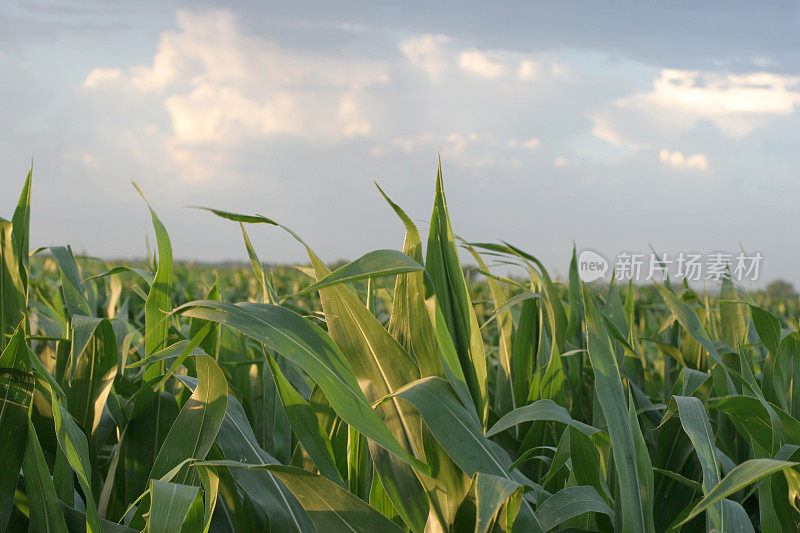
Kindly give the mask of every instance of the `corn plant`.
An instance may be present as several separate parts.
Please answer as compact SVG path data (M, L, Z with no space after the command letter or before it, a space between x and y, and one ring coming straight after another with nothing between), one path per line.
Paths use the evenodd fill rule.
M510 243L467 243L453 233L439 167L427 242L405 211L378 189L406 231L402 249L378 249L335 269L324 263L301 236L266 216L206 208L191 213L239 225L251 268L188 266L173 262L169 232L147 202L157 246L142 264L110 264L74 255L69 245L29 251L31 173L11 220L0 220L0 531L286 532L486 531L796 531L800 522L800 393L794 387L800 364L797 301L772 301L723 281L719 295L699 294L687 285L584 285L579 278L574 250L566 280L554 279L534 255ZM267 268L252 245L248 231L286 231L309 258L300 268ZM459 250L476 265L465 271Z

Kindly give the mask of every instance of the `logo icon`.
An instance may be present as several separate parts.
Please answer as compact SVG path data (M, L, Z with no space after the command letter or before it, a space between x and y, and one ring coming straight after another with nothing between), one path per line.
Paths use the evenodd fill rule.
M587 283L601 279L605 276L609 268L608 262L604 257L593 251L589 250L583 250L580 254L578 260L578 270L580 279Z

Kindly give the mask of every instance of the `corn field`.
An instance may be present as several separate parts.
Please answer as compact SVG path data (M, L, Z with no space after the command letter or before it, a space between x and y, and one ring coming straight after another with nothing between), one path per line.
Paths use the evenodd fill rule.
M746 293L726 278L717 292L703 294L670 279L644 287L580 283L574 251L566 280L554 279L535 256L509 243L470 243L454 236L439 168L427 243L407 214L379 189L405 237L401 249L376 250L331 270L299 235L265 216L208 209L187 211L185 216L220 217L219 224L238 224L252 268L193 267L173 262L169 233L147 201L157 246L152 258L134 266L75 256L68 245L32 251L29 238L32 177L29 173L11 220L0 219L0 531L299 532L676 531L796 531L800 522L800 390L800 334L797 330L798 304ZM287 231L309 257L306 266L265 268L248 235L254 231ZM459 249L476 265L466 272L460 263Z

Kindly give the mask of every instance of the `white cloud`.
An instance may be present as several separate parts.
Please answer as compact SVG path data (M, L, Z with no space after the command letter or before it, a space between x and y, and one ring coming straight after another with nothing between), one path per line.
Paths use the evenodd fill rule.
M479 77L489 80L495 80L501 77L506 71L506 67L499 59L481 51L474 49L470 49L462 52L459 56L458 64L462 70Z
M393 145L400 150L406 153L410 153L421 147L431 147L435 149L437 148L436 143L439 142L437 137L430 133L425 133L420 135L414 136L400 137L393 140Z
M93 165L97 162L97 158L93 154L86 152L63 152L62 155L62 159L66 162L73 163L77 163L85 167L89 167Z
M365 117L358 104L355 94L349 93L344 95L339 106L338 115L339 121L343 132L346 137L367 136L372 133L372 125Z
M164 104L171 118L176 141L187 143L197 143L234 142L247 138L255 138L277 133L290 134L298 133L297 124L293 119L297 114L297 104L292 94L279 94L274 96L272 100L263 103L246 97L238 88L204 83L188 94L177 94L167 97Z
M83 85L88 89L109 86L159 95L172 122L176 140L183 142L217 142L276 134L307 135L311 137L334 138L341 134L337 118L351 121L358 112L355 94L388 80L386 64L286 48L265 39L248 35L231 12L217 11L200 14L180 10L176 15L179 31L163 33L151 66L136 66L123 72L119 69L95 69L88 74ZM364 132L363 119L359 119L359 131Z
M478 140L478 135L475 133L462 134L464 133L453 133L446 137L449 144L448 151L451 156L456 157L461 156L464 152L468 145Z
M577 165L577 161L573 159L568 158L564 156L557 156L554 161L553 164L555 168L565 168Z
M110 85L123 80L124 76L123 72L118 68L108 69L98 68L91 71L87 76L82 85L83 88L92 88Z
M447 78L459 73L489 81L506 84L559 79L569 75L570 71L568 65L551 59L541 54L535 56L505 49L482 49L475 47L463 47L448 36L440 34L423 34L401 41L399 47L409 64L424 71L432 82L439 84L445 82Z
M641 114L660 124L675 129L687 129L702 119L708 120L727 136L734 138L742 138L774 117L793 113L800 101L800 78L768 73L734 74L722 72L707 72L672 70L665 69L654 82L653 90L647 93L633 95L619 99L615 104L617 108Z
M799 78L767 73L743 74L703 73L694 71L662 70L661 75L655 82L654 91L644 97L642 101L666 107L708 116L742 113L747 114L787 114L792 112L795 106L800 100L800 92L789 90L789 87L797 88Z
M569 65L565 63L561 62L554 62L550 64L549 72L551 76L555 78L563 78L568 77L571 73L571 69Z
M535 62L531 60L525 60L521 61L517 70L517 77L521 80L528 81L534 79L540 71L540 66Z
M428 132L419 135L396 138L393 142L394 146L403 152L410 153L423 149L440 150L443 155L447 155L453 157L458 157L465 154L466 150L470 145L474 146L479 140L478 134L457 132L443 135L438 135Z
M709 162L707 156L702 153L695 154L690 156L685 155L678 151L671 151L667 149L662 149L659 153L659 161L664 164L680 170L693 170L706 171L709 167Z
M126 70L115 68L97 68L88 74L83 83L85 91L104 87L119 91L122 98L131 91L154 99L162 105L172 126L171 137L165 138L165 149L180 166L197 169L198 164L188 164L188 157L198 153L197 145L230 146L245 139L262 139L277 135L297 136L312 140L334 141L349 137L371 135L373 127L363 108L365 95L371 87L388 81L388 67L382 62L339 56L331 53L284 47L266 39L248 34L235 15L228 11L197 12L178 11L176 15L178 30L162 33L152 64L135 66Z
M425 71L431 80L436 83L441 82L445 71L448 65L445 48L445 46L451 41L447 36L439 34L435 35L431 34L427 34L408 39L400 43L400 49L412 65Z
M395 150L415 157L440 152L442 159L466 168L490 168L508 170L521 168L526 164L535 163L539 158L537 151L542 142L537 138L503 138L492 134L463 131L457 131L446 134L437 134L429 132L420 134L394 138L390 144L373 149L372 153L378 157L386 156Z
M227 159L224 151L212 149L200 150L193 147L186 147L178 145L170 145L167 150L170 157L174 164L182 171L184 180L187 181L200 182L218 179L223 176L229 178L233 177L226 171L227 163Z
M595 115L591 117L593 124L592 134L596 137L616 146L627 146L636 147L635 143L627 140L615 129L614 121L607 116L601 115Z
M537 138L532 138L527 140L522 143L522 146L527 149L535 149L539 147L540 145L540 140Z
M525 140L519 140L515 138L510 138L507 145L511 148L521 148L529 150L534 150L538 148L541 144L540 139L536 138L532 138Z
M406 154L410 154L414 156L429 155L439 152L443 160L470 169L491 167L498 168L519 168L523 163L514 152L509 151L505 141L501 142L492 135L482 135L475 132L455 132L447 134L436 134L427 132L423 134L394 138L390 146L373 149L372 153L377 156L383 156L388 154L392 148ZM517 148L529 149L525 145L530 146L534 144L532 139L524 142L517 141Z

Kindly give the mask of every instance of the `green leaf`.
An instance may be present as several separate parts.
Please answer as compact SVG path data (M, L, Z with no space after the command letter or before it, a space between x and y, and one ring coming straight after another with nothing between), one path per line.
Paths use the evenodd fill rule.
M262 343L293 362L305 370L325 393L334 411L356 429L413 466L424 471L428 470L427 466L413 457L401 447L380 418L371 408L358 385L355 376L338 348L319 327L288 309L271 305L246 302L237 304L209 301L194 301L179 307L177 311L189 316L222 323Z
M585 513L592 512L605 514L613 519L614 513L593 487L587 486L574 486L565 488L546 499L537 509L537 515L545 531L548 531L573 518Z
M434 436L460 468L470 477L479 471L503 477L507 477L506 470L511 463L506 457L498 456L492 444L485 436L476 418L468 413L467 409L461 404L447 381L436 377L427 377L414 382L397 391L394 395L411 403L420 413Z
M709 408L719 410L729 415L734 423L743 435L749 435L753 443L765 450L771 450L773 443L774 433L778 426L789 444L800 445L800 422L784 411L771 404L767 404L774 414L768 412L764 404L759 399L749 396L734 395L709 401ZM773 417L781 422L773 425Z
M654 283L664 302L684 329L711 355L712 359L721 365L723 365L721 357L717 349L699 318L693 309L688 305L680 300L672 291L661 285Z
M13 226L11 222L0 219L0 350L4 350L8 340L24 317L27 311L27 290L24 275L20 270L20 259L15 252Z
M19 263L19 271L22 277L23 286L25 289L25 300L27 300L29 249L30 215L31 205L32 164L28 173L16 207L12 217L13 231L13 247L14 253Z
M504 241L505 248L511 253L517 256L533 263L538 268L544 290L547 297L544 301L551 309L554 325L552 334L555 338L559 351L563 351L564 347L563 345L568 326L567 318L563 308L559 291L553 282L543 264L537 258Z
M275 474L291 491L307 511L316 529L322 532L372 533L381 532L401 532L400 528L366 503L335 483L325 478L295 467L279 465L257 465L239 464L228 461L209 461L201 464L227 466L234 470L240 468L250 468L267 470Z
M28 429L28 411L32 402L35 379L31 371L30 357L33 355L25 342L25 321L23 320L19 325L0 356L0 448L3 458L0 464L0 530L5 530L14 504L14 496L26 448L26 436Z
M158 253L158 262L155 275L145 303L145 357L166 346L169 327L169 314L172 308L173 263L171 243L166 229L138 187L134 184L138 192L147 203L156 237ZM149 380L158 371L154 369L144 377Z
M442 316L431 281L424 271L399 274L396 279L392 310L388 326L389 332L417 362L420 377L434 376L448 377L442 359L448 359L447 369L458 369L458 376L451 373L452 382L464 400L471 403L470 397L451 338L442 317L441 324L436 321ZM430 503L431 515L428 520L431 525L434 516L438 519L441 527L446 529L454 520L458 509L469 489L470 480L453 462L428 431L422 431L422 441L427 462L438 466L438 475L434 477L422 476L420 480L427 492ZM381 193L404 224L406 230L403 252L419 263L423 263L422 244L418 229L401 208L396 204L378 187ZM384 486L380 484L381 492L385 494Z
M480 330L461 266L448 212L444 192L440 162L437 174L436 194L429 233L425 268L432 281L439 304L449 331L455 344L456 352L479 418L485 423L488 413L487 368Z
M160 478L183 461L190 458L204 459L215 440L225 415L228 395L228 387L224 374L215 361L205 354L195 355L198 383L191 396L179 413L168 434L155 461L150 474L151 480ZM193 478L186 472L176 476L173 480L177 483L186 482Z
M78 269L71 247L57 246L59 247L51 247L50 250L59 265L61 273L61 286L64 297L64 301L66 305L70 315L76 315L91 316L92 314L85 294L84 289Z
M475 477L476 509L476 514L475 533L486 533L491 527L495 517L502 506L516 491L520 486L519 484L506 478L483 473L477 473Z
M62 510L67 526L67 530L71 532L76 532L83 533L87 531L86 526L86 513L80 511L68 506L62 501L58 501ZM102 533L136 533L137 530L128 527L105 519L101 519Z
M777 354L781 333L781 327L780 320L768 311L755 305L748 304L750 308L754 326L759 337L770 353Z
M539 301L534 297L524 299L522 303L517 325L512 342L512 371L511 375L516 398L526 399L531 387L531 380L534 370L535 354L539 339ZM524 403L521 399L519 403Z
M241 468L231 468L231 473L237 483L253 502L269 519L272 527L277 531L298 532L303 533L311 527L310 519L303 509L285 485L270 472L266 471ZM235 397L229 395L224 419L216 438L216 443L226 460L240 463L263 464L272 464L278 462L260 447L241 405ZM194 391L197 387L197 378L180 376L181 381Z
M703 492L703 486L699 483L695 481L689 479L682 475L672 471L659 468L654 468L653 470L654 472L672 479L696 492L701 493Z
M572 467L572 475L578 485L589 485L595 488L604 497L606 502L612 503L613 499L606 480L606 475L603 465L600 451L601 443L607 443L609 439L605 433L594 434L596 438L600 434L603 439L597 439L597 443L580 430L569 427L569 457Z
M203 532L206 533L209 531L212 518L218 500L220 479L214 470L210 468L199 466L197 470L202 482L204 493L204 505Z
M68 376L66 380L69 385L66 391L68 409L78 423L88 434L92 434L98 425L117 371L118 357L116 339L110 320L76 315L72 315L72 341Z
M800 391L798 387L800 383L800 332L790 332L780 342L772 373L773 385L780 396L786 402L787 410L795 419L800 416Z
M438 302L430 279L423 270L398 275L396 280L391 315L388 326L388 331L415 359L419 367L420 377L435 376L446 377L437 336L437 314ZM404 224L406 232L402 251L418 263L423 264L422 242L418 229L405 212L396 204L378 187L380 192Z
M700 400L694 397L674 396L677 406L682 426L692 442L700 462L703 472L703 492L706 496L720 481L719 470L713 433L704 408ZM722 503L708 508L706 525L707 530L718 529L722 530L723 522Z
M581 289L577 261L575 244L573 248L569 269L568 281L569 279L568 292L569 312L566 336L568 339L573 337L579 331L581 315Z
M768 475L798 465L798 463L764 458L746 460L735 468L709 491L707 495L693 508L689 514L680 524L684 524L708 508L730 495Z
M636 411L636 406L634 402L633 393L629 391L628 408L628 414L636 452L636 468L640 485L639 489L645 516L649 518L654 517L654 480L653 467L646 442L639 423L639 417ZM631 387L635 386L631 383Z
M51 533L66 533L67 529L64 516L58 501L50 472L32 423L28 420L27 439L22 467L25 480L25 486L30 508L30 521L29 530Z
M596 393L607 425L621 494L618 503L622 531L631 532L655 531L652 514L648 514L643 495L646 491L637 468L637 450L617 362L604 321L597 310L586 287L583 286L583 297L588 351L594 372Z
M494 403L493 408L498 412L503 413L524 403L524 398L516 396L512 381L512 342L513 320L510 309L504 307L507 301L506 296L497 281L490 276L486 276L486 281L489 287L492 299L494 303L498 337L498 360L499 364L496 369L495 378ZM486 264L476 250L467 243L466 247L482 270L487 270Z
M343 285L330 285L322 288L319 292L330 336L346 358L368 402L373 403L389 395L408 383L419 378L419 370L413 359L354 294ZM428 501L415 472L408 465L375 444L368 442L369 451L386 493L406 523L412 530L421 532L424 528L429 509ZM398 399L392 399L376 407L375 411L385 422L387 427L408 453L415 457L424 457L420 424L412 407L402 404ZM317 279L327 278L330 272L310 248L306 246Z
M718 303L720 319L720 340L735 350L738 350L746 342L747 328L743 314L743 309L739 304L734 302L740 297L731 279L727 276L722 279Z
M198 493L198 486L185 485L153 479L151 483L151 509L148 521L148 533L172 533L180 531L191 507Z
M53 418L59 447L65 456L70 466L77 476L84 493L86 510L86 525L88 533L100 533L104 530L101 525L93 495L91 481L91 465L89 457L89 449L86 437L81 431L70 415L53 395L52 404Z
M302 290L298 295L307 293L341 283L347 283L365 279L421 271L425 270L422 265L404 253L396 250L385 249L372 251L330 273L312 285Z
M128 272L138 275L142 280L146 282L148 286L152 286L154 279L153 274L147 270L140 268L122 265L119 265L99 274L93 275L84 279L83 283L93 280Z
M262 301L265 303L270 303L275 304L277 299L274 290L267 280L261 263L245 229L243 223L240 222L240 227L253 271L262 289ZM217 299L215 298L206 298L209 299Z
M242 223L263 223L278 226L280 225L268 218L258 215L246 215L210 208L199 206L189 206L193 208L208 211L222 218Z
M9 338L27 313L28 287L28 260L30 212L32 166L28 174L15 211L10 222L0 217L0 352L4 350ZM6 513L0 511L0 517ZM4 527L5 519L0 524Z
M277 363L271 356L267 355L267 360L272 371L273 378L295 435L322 475L344 487L344 482L341 477L335 463L333 448L327 433L322 428L315 412L308 402L297 392L283 375Z
M147 489L149 476L155 459L179 411L177 403L171 393L154 391L146 385L133 398L131 413L125 431L123 442L125 452L122 459L124 464L124 491L126 501L131 501Z
M760 307L748 303L750 308L753 325L761 341L767 349L767 355L763 370L762 387L764 395L769 401L776 402L780 402L786 408L786 403L782 403L785 398L781 391L775 391L776 384L774 378L776 361L779 355L781 339L781 324L779 319L771 313Z
M536 486L517 471L507 472L512 463L509 457L495 444L487 439L475 414L470 414L461 402L447 381L437 377L430 377L417 380L394 394L408 401L418 410L425 421L428 428L442 447L468 477L480 472L497 476L518 484ZM529 520L528 525L537 531L542 530L524 499L520 511L523 518Z
M548 399L542 399L527 405L517 408L503 416L486 434L487 438L495 435L513 426L526 422L530 422L540 420L545 420L558 422L572 426L588 435L591 435L599 430L591 426L573 419L569 414L565 408L560 406L553 401Z

